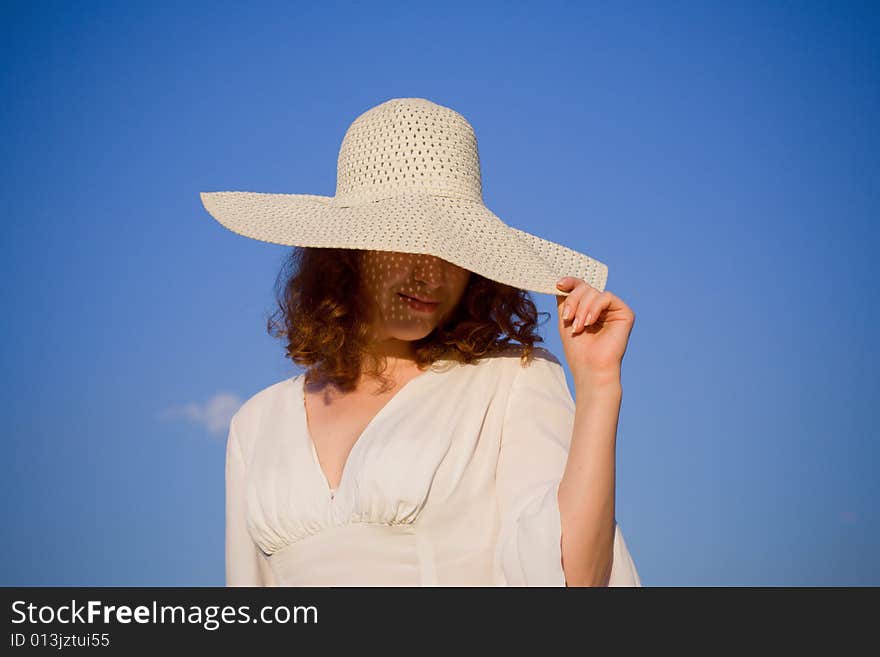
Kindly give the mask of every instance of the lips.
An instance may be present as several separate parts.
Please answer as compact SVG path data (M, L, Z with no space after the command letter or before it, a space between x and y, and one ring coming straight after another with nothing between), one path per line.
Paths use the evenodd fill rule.
M408 298L413 299L422 303L429 304L438 304L440 300L435 300L427 298L409 295L404 294L402 293L398 293L402 296Z

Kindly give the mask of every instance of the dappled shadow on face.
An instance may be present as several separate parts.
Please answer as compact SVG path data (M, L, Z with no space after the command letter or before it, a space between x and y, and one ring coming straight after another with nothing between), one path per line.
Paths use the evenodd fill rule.
M471 272L436 256L383 251L364 251L361 262L361 273L365 291L371 306L378 311L378 317L389 323L409 322L434 327L454 310L462 296Z

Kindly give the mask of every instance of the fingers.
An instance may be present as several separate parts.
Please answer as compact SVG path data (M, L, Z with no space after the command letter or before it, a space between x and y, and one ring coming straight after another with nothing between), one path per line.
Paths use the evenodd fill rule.
M567 277L560 282L565 283L564 288L573 288L568 296L561 299L560 315L564 326L571 320L572 336L594 321L598 314L595 301L603 294L582 280L571 277Z
M560 305L560 315L564 322L572 320L575 316L580 302L586 290L590 287L583 280L570 277L562 279L565 283L564 287L570 291L567 296L559 296L558 298Z
M605 291L593 297L586 312L583 327L585 330L587 326L595 325L605 311L611 306L615 299L612 293Z
M595 319L598 315L597 308L597 300L601 295L598 290L587 285L580 299L572 322L572 335L575 335L588 325L592 324Z

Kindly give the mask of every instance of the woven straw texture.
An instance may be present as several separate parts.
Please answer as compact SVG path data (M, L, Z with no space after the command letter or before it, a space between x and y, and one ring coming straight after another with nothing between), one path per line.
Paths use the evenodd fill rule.
M433 255L495 281L533 292L566 295L556 288L556 281L563 276L577 276L602 292L606 286L608 266L587 255L507 225L483 204L480 163L476 138L472 125L458 112L423 98L391 99L357 116L346 132L338 155L336 192L333 197L307 194L284 194L238 191L202 192L200 197L207 212L230 231L256 240L288 246L381 250Z

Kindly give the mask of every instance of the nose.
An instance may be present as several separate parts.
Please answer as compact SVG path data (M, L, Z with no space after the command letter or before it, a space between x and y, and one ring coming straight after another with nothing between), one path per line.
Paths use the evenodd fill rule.
M414 280L426 286L430 289L439 286L442 282L445 276L445 269L443 260L435 256L418 254L415 257L412 271Z

